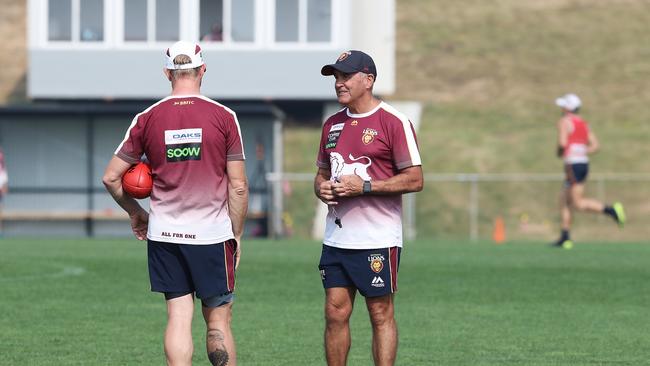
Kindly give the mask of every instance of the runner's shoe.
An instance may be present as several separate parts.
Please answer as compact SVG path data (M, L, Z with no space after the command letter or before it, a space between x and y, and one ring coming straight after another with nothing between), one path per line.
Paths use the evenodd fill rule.
M615 218L620 228L623 228L626 220L626 217L625 212L623 206L620 202L615 202L612 207L615 212L616 216Z

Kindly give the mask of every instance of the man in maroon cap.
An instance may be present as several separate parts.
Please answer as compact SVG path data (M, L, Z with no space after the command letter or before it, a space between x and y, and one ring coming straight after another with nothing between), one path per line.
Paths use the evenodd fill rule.
M378 73L371 57L364 52L352 50L342 53L335 63L323 66L321 75L334 75L337 100L346 107L328 118L323 127L317 160L318 171L315 178L314 187L316 196L329 206L324 239L319 267L325 292L325 350L328 366L345 365L351 342L349 324L356 292L365 297L373 331L372 350L375 365L391 365L395 363L398 339L394 310L393 297L397 289L397 277L402 245L401 197L404 193L421 191L423 184L421 162L413 126L407 117L373 95L373 87Z

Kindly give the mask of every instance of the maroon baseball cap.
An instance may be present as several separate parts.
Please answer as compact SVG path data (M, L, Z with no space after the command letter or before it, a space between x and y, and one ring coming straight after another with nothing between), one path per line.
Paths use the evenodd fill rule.
M338 58L335 63L323 66L320 73L325 76L333 75L335 70L348 74L358 72L362 72L367 74L371 74L377 77L377 73L375 64L372 58L367 54L361 51L355 50L350 50L341 54Z

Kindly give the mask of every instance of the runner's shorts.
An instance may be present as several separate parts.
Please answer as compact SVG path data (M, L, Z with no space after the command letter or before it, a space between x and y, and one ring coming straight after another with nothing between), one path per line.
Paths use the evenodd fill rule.
M570 185L584 182L587 178L589 170L589 166L588 163L576 163L572 164L565 164L566 182L567 185Z
M226 294L234 292L235 286L235 254L237 246L236 240L232 239L221 243L208 245L200 245L178 244L148 240L148 263L151 288L152 292L173 293L190 293L195 292L197 297L203 299Z
M355 287L364 297L374 297L387 295L397 291L397 276L401 252L401 248L397 247L374 249L344 249L323 245L319 266L322 281L324 288L343 287Z

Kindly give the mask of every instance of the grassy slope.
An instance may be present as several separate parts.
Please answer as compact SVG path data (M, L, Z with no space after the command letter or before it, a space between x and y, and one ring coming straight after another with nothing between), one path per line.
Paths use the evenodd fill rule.
M650 274L646 263L650 247L636 244L612 244L578 245L573 251L555 250L540 244L523 243L501 246L479 243L421 241L407 244L401 263L397 315L401 335L398 365L642 365L650 359L647 308L650 298L646 289ZM165 322L165 306L161 296L148 292L145 246L132 240L4 240L0 241L0 288L3 294L0 303L0 365L150 365L163 363L162 336ZM233 327L237 340L239 360L242 365L322 365L322 290L316 265L321 250L317 242L295 241L247 241L238 279ZM350 365L370 365L369 325L362 300L357 302L352 319L353 345L350 356ZM195 365L207 364L203 352L203 326L197 306L194 325Z
M553 103L555 97L567 92L579 93L584 102L583 115L590 121L601 142L601 152L593 157L592 172L650 172L650 145L646 142L650 134L650 89L646 86L650 72L647 15L650 11L650 0L556 0L534 1L506 0L493 1L399 0L397 4L397 92L387 99L422 101L425 107L418 137L425 171L433 173L466 172L488 173L503 172L560 173L561 163L555 156L555 123L560 113ZM520 215L528 215L536 228L535 234L550 239L556 231L556 197L559 185L535 184L530 190L497 185L482 186L481 194L488 197L481 204L481 236L489 235L491 219L497 214L504 215L510 228L516 229ZM419 233L426 236L467 232L467 188L429 184L418 201ZM314 172L315 144L320 134L316 129L292 128L285 131L286 171ZM611 185L599 192L592 183L589 193L605 200L621 199L627 202L633 218L650 214L650 207L644 203L644 192L634 195L627 192L640 190L643 184ZM618 237L609 224L600 231L591 229L602 226L602 219L581 215L580 221L594 224L584 227L588 238ZM628 239L645 237L648 232L638 219L638 229L627 230ZM298 226L308 225L310 216L296 211ZM444 208L453 209L441 214Z
M646 122L650 117L650 111L645 107L650 101L647 79L650 69L647 60L650 54L645 35L650 29L646 16L650 9L649 1L587 1L571 0L529 1L506 0L486 2L478 0L458 2L405 0L398 2L397 51L397 92L394 98L421 100L428 105L420 133L427 171L464 172L556 172L558 163L554 157L554 123L558 117L558 110L553 104L554 97L570 91L579 94L584 100L584 114L603 141L603 151L595 159L599 171L647 172L650 162L637 157L648 155L650 147L644 140L650 135L650 128Z

